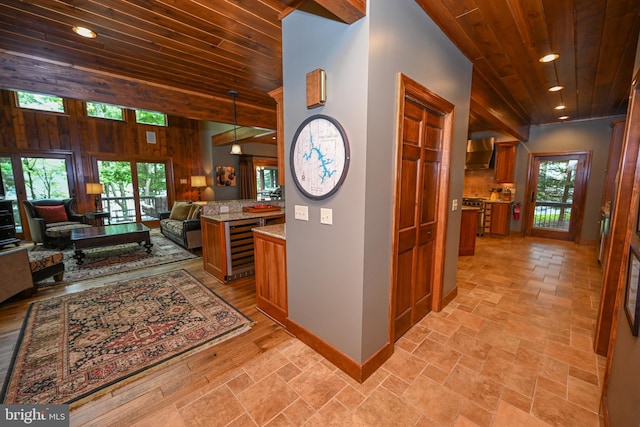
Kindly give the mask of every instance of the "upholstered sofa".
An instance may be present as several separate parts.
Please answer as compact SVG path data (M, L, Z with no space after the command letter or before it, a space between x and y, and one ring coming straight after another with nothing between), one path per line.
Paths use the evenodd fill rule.
M190 202L175 202L170 212L159 212L161 233L168 238L183 247L190 250L202 247L201 225L200 216L201 206Z
M34 244L41 243L45 246L63 248L69 243L71 231L78 228L91 227L85 220L84 216L74 211L75 203L75 199L56 199L24 200L23 203L32 239Z

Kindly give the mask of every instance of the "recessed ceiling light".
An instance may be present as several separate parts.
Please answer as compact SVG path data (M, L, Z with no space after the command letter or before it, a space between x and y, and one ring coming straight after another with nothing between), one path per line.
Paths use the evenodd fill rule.
M74 32L79 35L86 38L96 38L97 34L93 31L92 30L85 27L79 26L74 26L73 29Z
M567 107L563 104L561 104L557 105L556 107L553 107L557 110L562 110L566 108Z
M558 117L559 120L565 120L569 119L569 116L567 115L562 116Z
M559 54L555 53L550 53L540 58L539 61L544 63L551 62L559 58Z
M559 91L563 89L564 87L560 85L556 85L549 88L548 91L553 92Z

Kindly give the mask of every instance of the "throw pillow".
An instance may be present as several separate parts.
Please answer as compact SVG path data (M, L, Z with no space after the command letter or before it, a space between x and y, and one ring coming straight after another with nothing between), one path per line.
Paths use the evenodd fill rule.
M68 217L64 205L59 205L55 206L34 206L39 216L44 219L46 223L51 223L64 222L68 221Z
M197 219L199 218L199 214L201 210L201 206L196 204L193 204L190 211L188 216L187 219Z
M182 221L187 219L191 209L191 204L184 202L175 202L171 211L169 218L174 220L178 220Z

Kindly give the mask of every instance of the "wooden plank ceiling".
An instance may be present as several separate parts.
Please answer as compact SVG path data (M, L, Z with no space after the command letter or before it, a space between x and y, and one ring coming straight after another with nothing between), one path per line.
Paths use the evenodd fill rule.
M362 17L365 10L365 0L3 0L0 4L0 86L9 89L30 90L139 108L160 109L166 113L204 120L232 123L233 115L229 90L237 90L238 124L275 129L275 102L267 93L282 85L282 44L280 19L292 10L299 8L350 23ZM470 131L501 130L526 141L529 125L556 122L559 114L553 107L563 101L571 121L625 113L640 23L639 0L416 0L474 64ZM82 39L70 30L79 24L98 33L95 39ZM540 64L537 58L550 51L559 52L560 58L552 64ZM556 82L565 86L562 92L548 93L546 88Z

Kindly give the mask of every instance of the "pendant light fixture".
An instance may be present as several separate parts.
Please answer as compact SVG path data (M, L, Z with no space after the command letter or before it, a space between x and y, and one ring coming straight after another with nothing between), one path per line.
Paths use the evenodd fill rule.
M237 91L233 90L228 90L228 94L232 96L233 103L234 125L234 141L231 148L230 154L235 155L243 155L241 147L237 142L237 135L236 131L237 127L236 101Z

